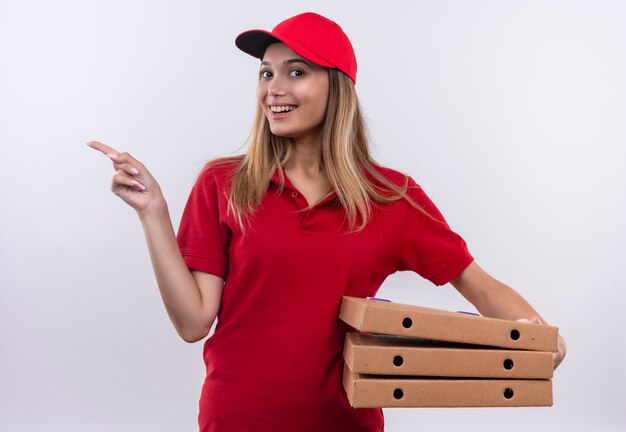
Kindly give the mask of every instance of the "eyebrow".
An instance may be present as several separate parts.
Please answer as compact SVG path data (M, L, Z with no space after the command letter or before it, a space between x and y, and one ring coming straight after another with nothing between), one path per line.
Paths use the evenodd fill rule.
M288 59L282 62L286 65L297 63L303 63L308 66L308 67L313 68L312 64L309 62L301 58L291 58L293 59ZM265 61L261 61L261 66L270 64L270 62Z

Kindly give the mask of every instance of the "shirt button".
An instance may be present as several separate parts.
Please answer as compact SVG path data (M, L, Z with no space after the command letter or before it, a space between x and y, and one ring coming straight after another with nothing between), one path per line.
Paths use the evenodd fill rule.
M299 215L299 219L302 220L305 218L305 213L300 213Z
M293 191L291 195L293 199L294 198L297 198L298 196L298 192L294 191Z

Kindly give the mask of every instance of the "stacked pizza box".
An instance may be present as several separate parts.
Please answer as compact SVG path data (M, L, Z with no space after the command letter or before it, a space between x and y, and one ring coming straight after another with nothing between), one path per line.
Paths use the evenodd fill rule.
M552 406L552 355L557 349L558 327L490 318L475 315L369 299L344 296L339 318L359 332L348 332L345 343L343 384L351 404L354 408L377 407L445 407Z

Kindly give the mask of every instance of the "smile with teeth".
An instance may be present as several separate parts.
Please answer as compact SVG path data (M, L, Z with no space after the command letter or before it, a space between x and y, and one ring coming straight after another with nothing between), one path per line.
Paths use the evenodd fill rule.
M294 106L270 106L270 110L274 113L281 113L293 111L296 107Z

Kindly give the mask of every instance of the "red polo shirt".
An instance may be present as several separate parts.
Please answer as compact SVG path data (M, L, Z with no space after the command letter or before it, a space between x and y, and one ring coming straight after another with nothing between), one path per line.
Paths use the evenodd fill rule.
M342 295L362 297L374 296L387 276L399 270L412 270L438 285L446 284L473 261L462 238L451 230L435 206L416 183L410 178L408 194L437 220L431 219L403 200L383 205L373 204L371 221L362 232L345 234L344 211L334 193L303 213L308 203L285 175L284 189L280 190L278 171L274 174L247 236L243 236L226 209L229 180L235 164L210 166L196 180L183 214L177 238L188 267L221 276L225 282L215 333L205 342L203 354L207 372L200 399L199 425L202 432L376 431L384 430L381 409L355 409L350 407L341 384L343 344L347 327L337 318ZM403 184L403 174L387 168L375 167L395 184Z

